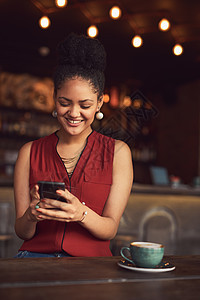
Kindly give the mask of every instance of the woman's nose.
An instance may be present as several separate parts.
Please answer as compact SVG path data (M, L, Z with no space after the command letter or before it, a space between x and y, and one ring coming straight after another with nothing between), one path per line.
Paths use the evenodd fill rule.
M80 116L80 111L78 106L72 105L74 106L71 106L68 113L69 115L70 116L74 118Z

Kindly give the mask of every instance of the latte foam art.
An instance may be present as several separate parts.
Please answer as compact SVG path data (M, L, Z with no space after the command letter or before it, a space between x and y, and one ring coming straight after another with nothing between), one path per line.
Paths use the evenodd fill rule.
M162 248L163 246L164 245L154 243L144 242L132 242L131 245L134 246L145 248L155 248L153 249L158 248Z

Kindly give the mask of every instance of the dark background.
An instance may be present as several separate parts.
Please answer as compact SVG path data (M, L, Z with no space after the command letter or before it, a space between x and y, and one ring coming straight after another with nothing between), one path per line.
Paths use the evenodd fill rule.
M151 163L166 167L170 174L180 176L184 183L191 183L193 178L200 175L199 147L200 143L200 124L199 119L200 105L200 85L199 81L200 51L200 0L119 0L113 1L105 0L83 1L69 0L66 8L55 8L54 0L0 0L0 71L21 74L26 73L41 77L51 77L56 63L56 44L72 31L81 34L86 34L88 26L95 24L99 30L98 38L104 45L107 52L106 87L107 92L113 86L117 86L121 90L130 93L139 90L154 106L158 113L156 118L147 124L146 129L141 127L135 141L138 148L153 145L157 153L156 160ZM111 20L108 11L114 5L119 5L122 10L122 17L118 20ZM171 23L170 31L165 32L158 31L158 22L164 17L168 18ZM38 24L39 19L44 15L48 15L51 21L51 26L47 29L41 29ZM131 45L131 39L136 34L140 34L143 39L143 46L137 49ZM172 48L175 43L181 43L184 49L183 55L177 57L172 54ZM47 56L42 56L39 52L39 47L49 47L50 51ZM145 163L138 167L138 170L148 169ZM109 105L104 105L106 112L111 112ZM145 180L145 175L141 173L141 177Z
M102 41L107 51L108 63L106 72L107 86L124 83L143 86L147 89L158 90L167 90L175 85L193 80L199 77L200 51L200 1L196 0L127 0L111 1L107 0L95 1L83 1L69 0L67 7L55 9L54 0L0 0L0 64L1 70L19 73L27 72L39 76L51 76L55 63L55 48L58 42L72 31L85 34L90 24L96 24L99 30L98 38ZM122 16L120 20L111 20L107 11L115 4L119 4L122 10ZM171 29L167 32L159 32L157 25L162 17L167 17L171 23ZM38 20L44 14L48 14L52 24L48 29L42 30L38 25ZM144 43L142 47L138 49L133 48L131 44L132 37L138 33L142 35ZM184 46L184 54L176 58L172 53L172 46L178 41ZM50 54L44 58L39 54L38 49L43 46L50 47Z

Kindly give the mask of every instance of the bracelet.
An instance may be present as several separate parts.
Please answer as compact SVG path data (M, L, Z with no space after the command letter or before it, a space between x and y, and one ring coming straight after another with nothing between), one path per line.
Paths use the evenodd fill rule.
M82 222L84 220L87 214L87 212L86 210L83 214L83 216L81 220L79 221ZM83 205L85 205L85 202L82 202Z

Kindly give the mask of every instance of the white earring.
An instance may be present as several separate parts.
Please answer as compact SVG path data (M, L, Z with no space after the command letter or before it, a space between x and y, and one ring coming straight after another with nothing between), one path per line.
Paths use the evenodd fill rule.
M55 119L57 116L57 111L55 110L53 110L52 115Z
M96 113L96 119L99 120L103 119L104 115L100 110Z

